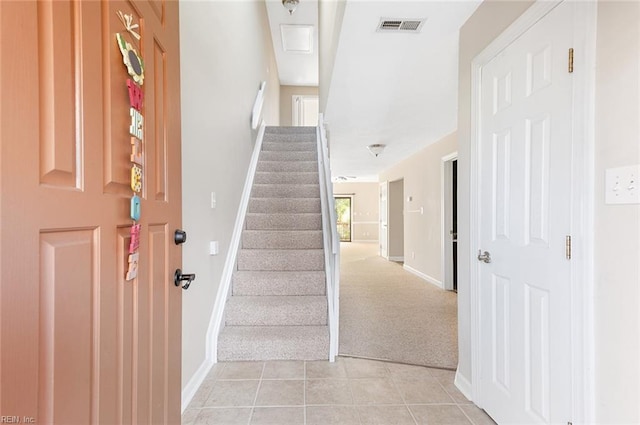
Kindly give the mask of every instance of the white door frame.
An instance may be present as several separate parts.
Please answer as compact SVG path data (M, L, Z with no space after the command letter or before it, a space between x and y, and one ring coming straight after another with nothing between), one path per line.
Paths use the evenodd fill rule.
M445 156L441 157L441 252L441 272L443 288L447 290L453 290L453 255L449 241L452 235L449 232L452 226L452 187L453 183L452 178L452 162L458 159L458 153L454 152Z
M574 139L572 154L572 241L571 279L572 325L571 332L572 418L573 423L593 423L595 419L594 410L594 362L593 261L594 166L595 70L597 2L575 2L576 10L574 45L575 50L573 103L574 107L573 121ZM479 245L479 187L478 183L479 153L477 148L480 134L481 69L486 64L562 1L537 1L472 61L471 119L470 204L470 242L468 256L470 264L471 346L472 378L472 396L475 403L482 408L483 400L480 391L480 353L479 298L478 289L480 272L476 256Z

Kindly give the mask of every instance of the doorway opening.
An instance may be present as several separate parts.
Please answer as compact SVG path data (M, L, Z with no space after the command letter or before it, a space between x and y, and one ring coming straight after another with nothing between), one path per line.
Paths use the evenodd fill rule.
M446 156L441 159L442 177L442 249L444 289L457 292L458 263L457 234L457 152Z
M292 126L310 126L314 127L318 125L319 105L319 100L318 96L298 95L294 95L292 98Z
M404 262L404 179L389 182L388 192L388 260L398 262Z
M333 199L335 199L335 203L337 227L337 231L340 238L340 242L352 242L352 197L348 196L338 196Z

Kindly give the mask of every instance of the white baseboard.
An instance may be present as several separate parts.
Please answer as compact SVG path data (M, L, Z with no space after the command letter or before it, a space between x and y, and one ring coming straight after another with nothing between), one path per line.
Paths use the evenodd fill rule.
M406 264L404 264L403 267L405 270L415 275L436 286L442 289L444 289L443 283L439 280L432 277L409 266Z
M394 262L400 261L404 262L404 256L389 256L388 260L389 259L391 261L396 261Z
M211 369L214 363L211 359L205 357L205 359L198 369L191 378L183 389L181 396L181 413L185 413L184 412L193 398Z
M355 239L350 242L365 243L376 243L379 241L377 240L355 240Z
M472 386L470 382L457 370L456 371L454 382L455 385L465 397L471 401L474 401L472 395Z

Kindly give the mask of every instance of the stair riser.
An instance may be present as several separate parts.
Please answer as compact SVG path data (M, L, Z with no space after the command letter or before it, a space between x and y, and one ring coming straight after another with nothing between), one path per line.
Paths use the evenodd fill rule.
M235 296L279 296L326 295L326 284L324 272L235 272L232 278L232 294Z
M238 270L243 271L314 271L324 270L324 255L322 250L294 250L290 251L280 250L251 250L243 249L238 252L237 266Z
M308 134L267 134L266 132L262 143L287 143L291 144L304 143L315 143L317 139L316 133Z
M313 152L317 152L317 148L315 143L300 142L263 142L262 149L264 151L292 151Z
M327 327L318 327L304 328L301 333L296 327L283 327L279 328L269 327L258 327L254 333L254 328L226 327L221 332L218 345L218 361L253 361L280 360L328 360L329 339Z
M322 220L320 214L248 214L246 220L246 230L322 230Z
M317 213L319 214L321 210L321 204L320 199L310 198L288 199L260 198L254 198L249 200L248 213Z
M244 230L242 237L242 247L245 249L323 249L323 237L321 231L248 231Z
M311 134L315 135L317 127L313 126L268 126L265 131L265 135L286 134L284 135L301 134Z
M262 151L259 158L259 161L317 161L317 151L309 152L311 151Z
M295 297L281 297L287 301L272 305L261 302L266 297L233 297L228 301L225 316L225 326L321 326L327 324L327 310L326 297ZM252 301L257 298L257 302Z
M254 184L251 194L252 197L257 198L319 198L320 196L319 184Z
M286 173L280 172L258 172L255 177L254 184L313 184L318 185L319 181L319 177L317 172L305 172L307 173L295 172Z
M311 161L302 161L298 162L294 161L259 161L257 165L257 171L263 171L268 172L272 171L279 172L311 172L318 171L318 166L317 162Z

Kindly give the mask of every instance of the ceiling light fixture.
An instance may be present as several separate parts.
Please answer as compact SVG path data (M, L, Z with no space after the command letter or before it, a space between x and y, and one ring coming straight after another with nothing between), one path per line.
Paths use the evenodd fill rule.
M384 150L386 146L387 145L381 144L374 144L367 146L367 148L375 157L378 157Z
M291 16L296 9L299 3L299 0L282 0L282 4L289 12Z

